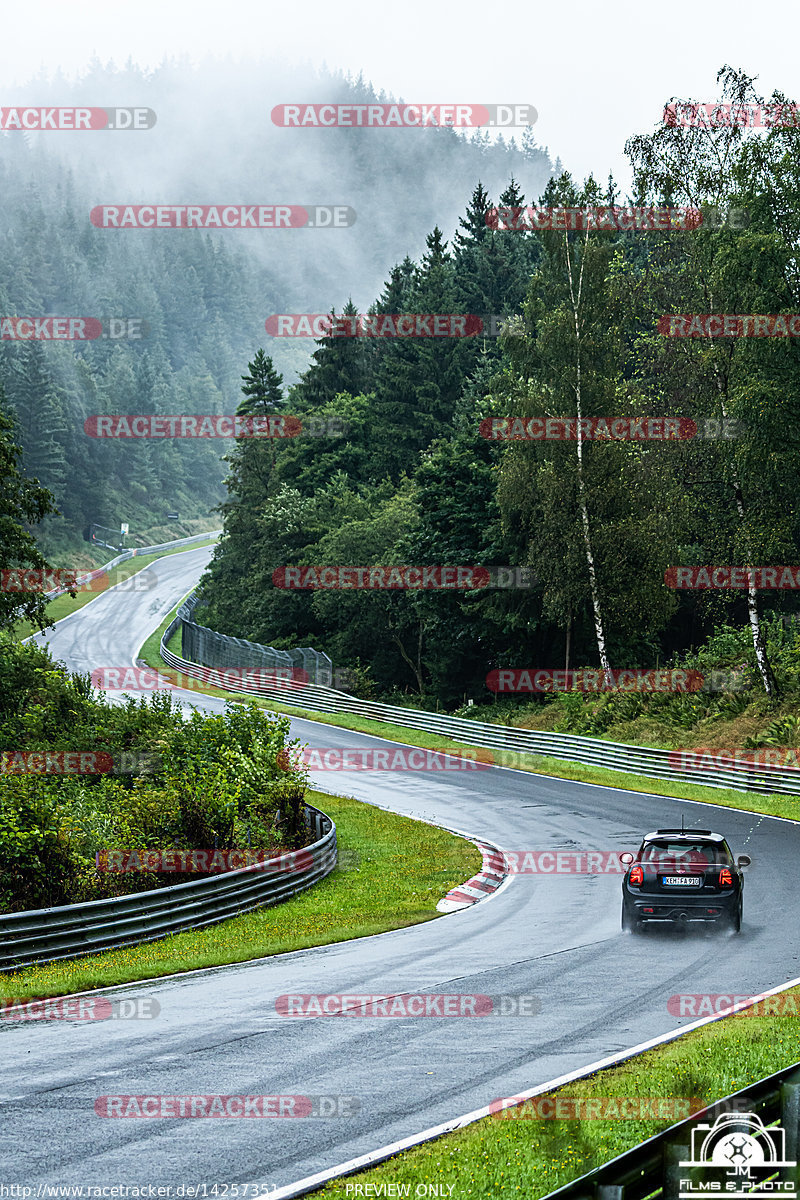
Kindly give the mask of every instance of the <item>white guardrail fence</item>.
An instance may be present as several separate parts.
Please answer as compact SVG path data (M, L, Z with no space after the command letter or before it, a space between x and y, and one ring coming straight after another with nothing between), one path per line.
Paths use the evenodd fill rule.
M305 822L316 838L313 843L297 851L287 851L263 863L175 885L116 897L46 909L0 914L0 971L9 971L40 963L77 957L129 944L154 940L182 930L208 926L253 909L276 904L308 888L331 873L338 861L336 826L321 810L305 805Z
M311 712L324 713L346 713L443 736L465 744L490 748L497 766L520 766L519 754L525 756L525 766L529 756L554 758L662 779L679 780L719 788L800 796L800 770L740 762L704 769L679 764L680 752L626 745L589 737L526 730L362 700L334 689L277 678L249 686L221 684L220 671L186 660L166 648L182 619L179 614L165 631L161 641L160 652L164 662L186 675L227 690L265 698Z

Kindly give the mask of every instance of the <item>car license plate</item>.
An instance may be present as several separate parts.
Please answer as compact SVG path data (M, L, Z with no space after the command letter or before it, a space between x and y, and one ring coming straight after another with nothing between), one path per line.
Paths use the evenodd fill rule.
M695 887L702 884L702 877L692 876L662 876L662 885L667 886L676 886Z

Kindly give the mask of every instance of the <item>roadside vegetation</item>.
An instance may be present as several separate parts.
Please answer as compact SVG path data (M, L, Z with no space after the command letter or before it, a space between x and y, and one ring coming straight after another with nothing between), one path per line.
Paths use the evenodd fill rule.
M435 906L445 893L480 869L481 855L474 845L443 830L349 799L309 790L304 799L330 816L336 825L341 866L317 884L284 903L242 915L202 930L190 930L159 940L64 962L58 962L0 975L0 999L48 997L239 962L385 932L440 917Z
M0 913L86 901L185 881L183 875L145 870L121 874L101 870L96 857L111 849L222 849L247 847L274 852L303 846L309 837L303 818L306 781L292 761L288 718L259 710L256 706L231 705L223 716L194 712L188 721L166 692L116 706L94 698L89 677L65 673L41 647L5 641L0 644ZM74 759L61 772L57 754L93 753L93 773L82 773ZM41 760L26 757L38 752L48 753L55 768L45 771Z

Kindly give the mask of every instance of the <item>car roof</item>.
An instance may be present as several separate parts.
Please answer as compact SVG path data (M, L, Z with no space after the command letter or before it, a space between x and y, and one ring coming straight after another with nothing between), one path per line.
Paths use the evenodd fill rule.
M725 841L724 836L707 830L695 830L661 829L644 835L643 842L661 839L667 836L671 839L677 838L695 842L704 841L717 844Z

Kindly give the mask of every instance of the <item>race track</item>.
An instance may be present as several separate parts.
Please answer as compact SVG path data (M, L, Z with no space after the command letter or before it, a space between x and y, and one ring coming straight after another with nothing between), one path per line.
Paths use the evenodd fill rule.
M780 820L704 805L493 768L474 772L324 772L315 777L318 786L475 835L509 850L634 849L642 832L681 822L724 832L735 853L750 853L741 936L653 931L638 939L621 933L619 875L513 875L497 894L471 908L410 929L114 991L157 998L161 1012L155 1020L0 1024L1 1182L64 1185L244 1183L283 1185L642 1042L682 1024L666 1007L673 993L755 993L800 976L800 929L785 917L794 907L800 828ZM158 581L150 591L112 590L61 623L47 637L55 657L74 669L130 665L141 643L198 577L212 550L206 548L163 559L150 568ZM323 1118L270 1120L108 1119L95 1115L95 1098L107 1094L357 1096L359 1112ZM276 1012L275 998L288 993L393 994L410 992L537 996L541 1008L537 1016L435 1017L285 1017ZM316 722L292 719L293 732L312 746L386 746L385 742ZM190 703L218 711L221 702L190 694Z

